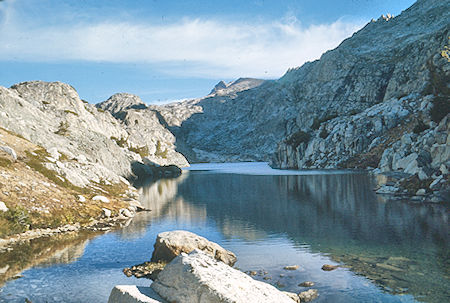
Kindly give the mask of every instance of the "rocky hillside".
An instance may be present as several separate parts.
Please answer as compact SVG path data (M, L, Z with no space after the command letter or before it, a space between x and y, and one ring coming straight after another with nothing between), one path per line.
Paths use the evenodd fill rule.
M308 159L298 164L295 159L302 156L291 153L280 155L290 137L301 131L314 135L319 125L338 117L350 117L383 102L392 102L413 94L416 99L429 94L440 94L448 76L448 61L440 54L448 44L449 28L449 0L419 0L411 7L398 16L384 16L370 22L351 37L342 42L340 46L322 55L320 59L290 70L278 81L261 81L243 78L228 84L221 82L204 98L156 108L161 114L177 138L177 148L191 161L220 161L269 160L276 151L278 155L273 162L274 167L305 167ZM355 153L366 149L372 141L359 143L359 148ZM337 163L334 159L322 165L331 167ZM382 132L394 125L383 125Z
M187 165L182 155L174 152L171 144L174 140L173 135L162 126L155 114L148 116L143 116L131 112L124 118L125 122L117 119L109 113L88 103L81 100L74 88L67 84L57 82L51 83L39 81L19 83L9 88L0 87L0 126L19 135L32 142L45 148L50 155L46 164L47 168L54 170L74 185L83 187L92 182L98 183L103 182L118 183L122 177L133 176L131 162L142 162L148 156L150 162L162 165L167 164ZM110 98L123 100L122 107L127 101L137 105L136 97L123 94L119 94ZM141 127L142 131L137 132L135 127ZM161 155L157 156L158 145Z
M160 168L156 166L173 164L184 166L189 165L182 155L174 151L175 138L160 122L160 115L154 111L140 112L130 109L125 115L120 109L124 107L143 106L139 98L128 94L116 94L104 104L115 102L117 110L111 109L112 114L81 100L74 88L65 83L34 81L16 84L10 88L0 87L0 238L23 232L29 232L20 238L37 237L42 233L36 229L43 228L57 228L66 224L80 224L76 229L82 226L91 226L98 219L114 220L118 217L125 219L132 217L140 205L135 199L138 196L128 180L135 180L138 175L155 176L180 173L174 166ZM8 241L1 246L15 240L11 237ZM63 231L58 228L55 232Z

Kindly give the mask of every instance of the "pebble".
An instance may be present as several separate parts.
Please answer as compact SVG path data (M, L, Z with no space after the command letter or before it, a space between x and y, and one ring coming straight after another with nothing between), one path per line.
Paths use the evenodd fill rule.
M332 265L326 264L324 265L323 265L321 269L325 271L331 271L336 269L340 266L336 265Z
M293 265L291 266L286 266L282 269L289 270L296 270L300 267L297 265Z
M298 285L298 286L305 287L311 287L315 285L315 283L310 281L307 281L303 282L299 284Z

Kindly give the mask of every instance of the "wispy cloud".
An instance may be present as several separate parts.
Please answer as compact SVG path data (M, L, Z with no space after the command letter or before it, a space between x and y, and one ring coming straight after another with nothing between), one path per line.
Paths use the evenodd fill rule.
M7 60L50 62L73 60L122 63L152 64L170 74L188 76L233 78L240 76L246 76L272 78L281 76L288 68L298 66L305 62L319 58L324 51L335 47L345 38L362 26L361 20L351 22L339 20L333 23L314 25L305 27L295 18L265 23L230 22L210 19L183 19L178 22L162 26L150 23L136 22L98 22L90 24L84 23L57 26L53 25L34 26L31 22L23 23L11 13L12 5L0 11L0 59Z

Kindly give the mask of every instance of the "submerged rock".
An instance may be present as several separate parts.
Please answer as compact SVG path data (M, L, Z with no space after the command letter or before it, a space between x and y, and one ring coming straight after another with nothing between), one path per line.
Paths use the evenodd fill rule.
M250 302L271 303L275 302L280 303L293 303L292 299L282 292L270 285L253 279L244 273L233 268L215 259L210 255L198 250L196 250L188 254L182 253L163 269L156 280L151 286L161 297L170 302L182 302L186 303L207 302L228 302L245 303Z
M322 270L327 271L331 271L336 269L340 266L336 265L332 265L326 264L322 266Z
M151 260L153 262L164 261L169 262L182 253L189 253L196 249L200 250L223 262L228 265L232 266L237 260L235 254L223 248L219 245L193 233L181 230L174 231L171 231L158 234L154 247L154 251Z
M301 283L297 286L306 287L311 287L315 285L315 283L310 281L306 281Z
M300 299L300 302L309 302L317 298L318 296L318 291L315 289L309 289L309 290L299 293L298 295Z

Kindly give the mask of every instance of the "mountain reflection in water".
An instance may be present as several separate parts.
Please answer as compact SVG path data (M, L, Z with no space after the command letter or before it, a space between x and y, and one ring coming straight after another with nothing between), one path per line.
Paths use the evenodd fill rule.
M316 302L410 302L416 300L427 302L446 302L450 296L449 288L449 256L448 207L444 205L411 203L407 201L390 201L374 194L372 180L366 173L344 172L300 172L268 170L257 163L247 171L248 164L220 164L222 168L238 167L237 171L185 171L181 177L150 182L141 188L141 203L152 211L139 213L126 227L89 241L92 235L65 240L57 238L47 243L38 241L32 246L24 246L20 252L0 255L0 263L8 266L7 272L11 275L25 268L33 268L24 273L24 278L8 282L0 291L0 301L23 302L23 298L31 298L33 302L81 302L106 301L112 287L116 284L129 284L148 285L148 280L125 278L121 269L149 260L157 232L177 229L187 229L206 237L235 252L238 257L237 267L243 270L265 270L269 275L253 277L275 285L283 290L299 292L305 289L297 285L306 280L314 281L320 294ZM344 267L331 272L325 272L320 269L322 264L338 262ZM299 270L286 272L282 267L296 264L300 266ZM51 265L62 262L74 262L67 266ZM39 263L48 267L40 270Z

